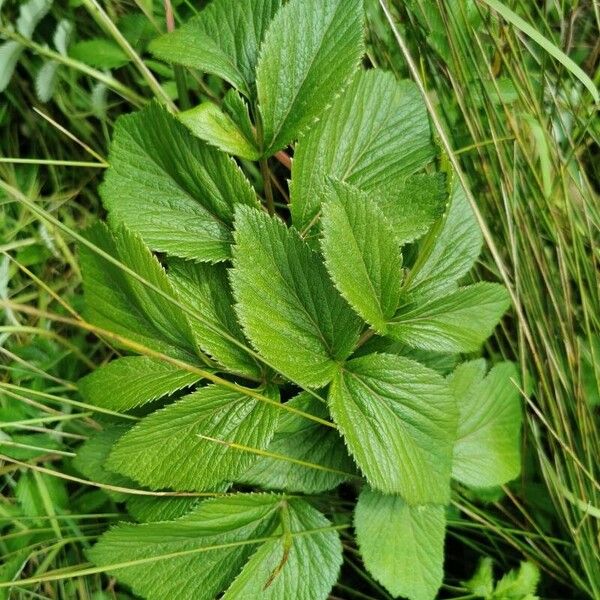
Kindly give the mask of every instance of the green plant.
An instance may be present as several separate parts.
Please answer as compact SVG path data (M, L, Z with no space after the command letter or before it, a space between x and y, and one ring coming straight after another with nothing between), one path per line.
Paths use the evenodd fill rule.
M596 5L576 0L543 4L518 0L500 2L415 0L389 3L389 19L374 10L379 23L373 45L376 62L403 73L406 66L406 52L419 59L418 77L429 92L471 189L476 191L477 204L497 253L484 252L478 268L482 273L501 273L516 300L513 326L497 328L492 345L504 356L518 361L522 375L529 373L531 385L527 395L528 413L524 442L526 468L518 485L513 487L502 506L479 507L476 512L481 523L544 569L547 596L596 598L600 596L600 509L599 463L600 441L597 402L600 377L598 345L600 322L598 231L600 222L597 149L600 142L596 103L599 74L596 46L600 17ZM406 45L401 51L391 28L395 28ZM522 532L514 535L505 528L506 520ZM500 561L511 552L500 551L496 555ZM584 71L572 68L574 60Z
M355 555L357 544L367 569L394 595L433 598L442 581L444 531L451 486L490 487L512 480L519 472L520 409L516 369L511 363L496 364L487 374L486 361L473 357L457 366L460 354L477 353L509 304L500 285L484 282L460 286L481 251L481 238L470 208L441 156L439 172L425 111L415 87L381 71L361 69L363 22L361 1L336 2L251 0L241 3L217 0L188 24L152 45L158 56L223 78L233 86L221 100L175 115L156 104L118 121L102 193L111 226L93 226L80 250L86 300L85 325L117 347L137 354L117 358L81 380L80 389L89 404L129 416L125 423L110 422L80 450L76 466L93 480L106 482L117 493L147 497L126 502L132 517L144 523L120 525L105 534L89 554L97 566L87 572L109 571L143 597L212 598L225 591L225 598L327 598L347 552ZM257 160L264 204L245 174L255 173ZM281 173L291 163L290 204Z

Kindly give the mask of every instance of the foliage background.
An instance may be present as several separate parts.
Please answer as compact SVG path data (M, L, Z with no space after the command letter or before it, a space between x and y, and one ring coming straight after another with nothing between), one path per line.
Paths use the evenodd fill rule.
M523 440L524 468L521 480L485 498L465 492L454 497L443 596L456 598L468 596L461 582L471 577L481 555L493 558L498 576L527 558L542 569L541 597L600 597L600 512L598 406L600 402L599 182L597 105L568 62L551 56L538 42L549 42L569 56L598 85L600 7L595 0L509 1L503 3L536 29L533 37L500 17L483 1L414 0L387 2L389 19L375 0L368 0L369 59L403 78L416 74L424 86L474 196L490 244L478 267L482 274L504 280L513 291L514 313L485 349L489 356L517 360L527 385L523 391L527 425ZM72 322L81 308L80 273L70 230L76 231L104 214L97 195L114 121L154 97L183 104L219 94L219 83L209 77L178 73L151 58L146 45L169 22L161 2L113 0L105 3L84 0L52 3L29 39L17 38L24 48L0 101L0 395L1 430L0 581L38 577L39 584L12 588L14 598L116 598L122 593L102 573L52 580L57 569L85 569L84 550L119 516L120 506L100 486L82 482L72 458L80 442L102 426L79 402L75 383L81 375L110 358L113 349ZM356 561L348 560L336 598L387 598ZM20 2L2 2L0 35L14 41ZM201 3L173 2L176 23L193 13ZM60 22L72 24L66 53L61 53L56 33ZM55 68L53 94L49 100L48 72ZM4 73L8 61L5 47L0 53ZM417 73L409 73L407 57L412 59Z

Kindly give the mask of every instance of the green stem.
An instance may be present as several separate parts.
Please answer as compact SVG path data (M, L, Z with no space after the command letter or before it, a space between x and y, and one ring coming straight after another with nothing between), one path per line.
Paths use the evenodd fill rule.
M270 171L268 165L268 158L263 158L259 160L260 169L263 181L265 196L267 209L270 215L274 215L275 211L273 193L272 184L270 175Z
M178 65L174 65L173 68L180 107L183 111L189 109L191 105L188 94L186 82L185 72L182 66ZM171 32L175 30L175 20L171 0L163 0L165 11L166 27L168 32Z

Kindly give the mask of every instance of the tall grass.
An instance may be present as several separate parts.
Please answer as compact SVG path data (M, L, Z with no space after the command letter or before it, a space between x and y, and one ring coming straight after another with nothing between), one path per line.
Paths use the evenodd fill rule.
M536 29L534 38L528 29L514 26L488 7L490 2L447 2L439 0L415 0L390 6L388 25L397 29L398 40L374 17L374 57L399 71L411 56L451 145L451 157L459 163L492 238L492 247L479 266L482 273L504 279L512 290L514 302L513 320L507 323L488 350L519 362L524 380L530 382L523 393L527 421L524 443L525 469L521 483L508 491L511 507L508 518L523 530L540 537L530 537L521 550L556 578L589 597L600 598L600 432L598 425L600 370L600 252L598 247L600 220L598 153L600 126L594 97L566 55L570 55L596 84L599 79L599 11L597 3L511 1L502 5L504 15L511 12ZM566 548L552 539L552 535L569 543ZM520 541L509 536L511 543L518 546ZM491 519L492 511L478 517Z

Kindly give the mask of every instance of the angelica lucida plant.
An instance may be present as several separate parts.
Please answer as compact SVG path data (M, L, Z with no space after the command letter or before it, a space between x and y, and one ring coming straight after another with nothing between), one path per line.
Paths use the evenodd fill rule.
M189 22L151 44L157 58L223 79L224 95L176 115L156 103L117 121L102 193L109 223L93 226L80 250L88 321L108 336L121 355L80 380L80 390L88 403L133 416L134 423L108 425L82 447L76 464L126 489L145 490L149 495L120 495L136 523L115 525L90 551L89 558L143 598L325 600L338 580L346 546L358 552L368 573L392 595L419 600L434 598L442 582L446 512L454 486L486 488L504 484L519 475L520 409L516 367L506 362L489 367L479 351L509 305L506 289L494 282L464 282L481 250L481 236L470 207L432 140L426 111L415 85L368 65L364 55L361 0L215 0Z

